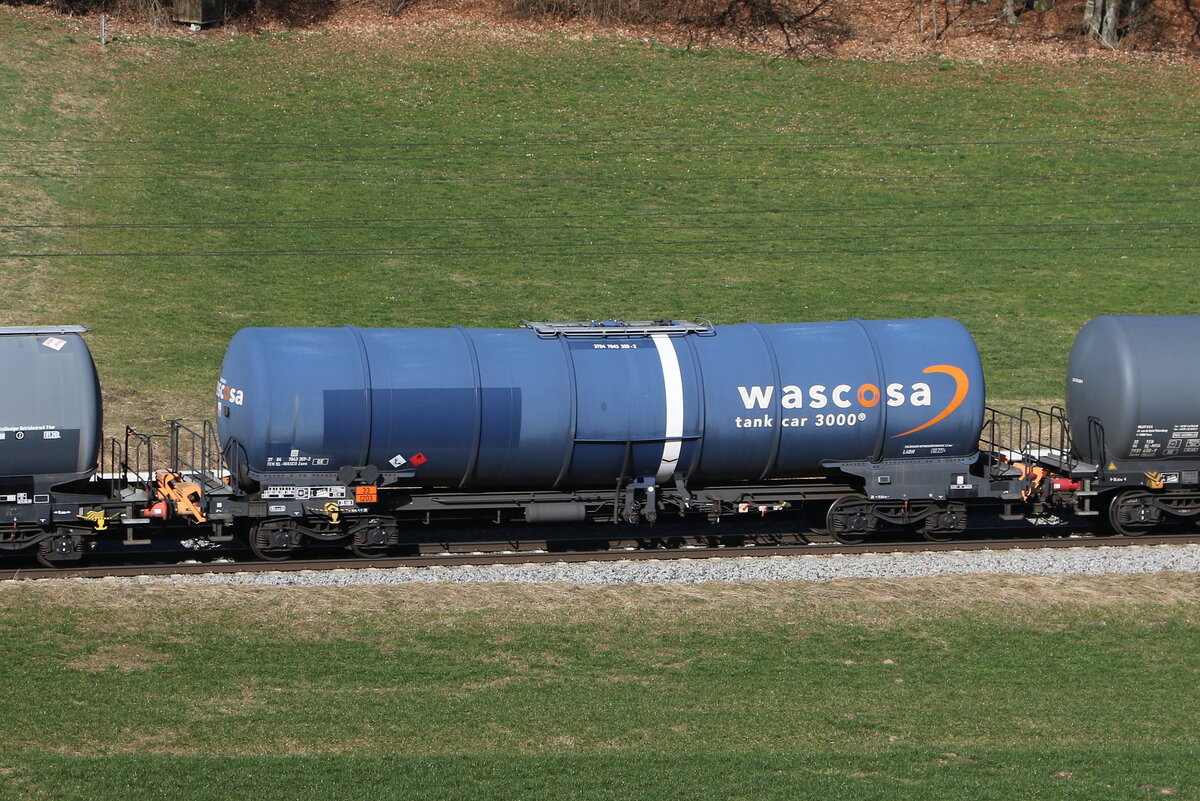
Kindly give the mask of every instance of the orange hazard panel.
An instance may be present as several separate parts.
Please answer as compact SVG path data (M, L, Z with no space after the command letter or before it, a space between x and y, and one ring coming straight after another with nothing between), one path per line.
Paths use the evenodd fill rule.
M356 503L373 503L378 501L378 487L371 485L367 486L359 486L355 487L355 499Z

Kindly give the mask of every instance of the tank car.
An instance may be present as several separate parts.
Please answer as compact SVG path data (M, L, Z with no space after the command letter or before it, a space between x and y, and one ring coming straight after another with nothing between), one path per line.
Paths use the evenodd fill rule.
M1124 534L1141 534L1168 518L1200 520L1200 316L1102 316L1089 321L1078 334L1068 360L1065 416L1072 440L1065 466L1073 477L1087 478L1103 506L1111 527Z
M837 500L829 522L842 537L855 537L890 515L934 529L960 529L966 518L947 499L977 496L988 484L972 474L984 406L984 382L978 351L967 329L952 319L925 319L720 326L680 321L529 323L518 329L249 328L239 332L228 347L217 388L218 429L227 462L238 486L254 500L245 507L225 507L216 515L262 515L252 539L260 553L287 552L306 537L327 538L348 520L358 550L384 546L397 540L392 515L419 517L483 511L530 521L655 520L660 511L703 512L713 519L738 508L781 508L815 498ZM848 478L865 491L849 494Z
M89 349L80 335L88 329L77 326L49 327L0 327L0 370L12 383L0 397L0 479L9 503L45 494L50 487L87 477L96 469L101 433L101 404L98 378Z
M172 425L172 435L142 435L128 430L124 440L102 448L102 395L94 362L82 334L90 330L82 326L47 326L39 327L0 327L0 368L13 384L0 398L0 551L33 553L47 567L76 563L99 544L148 545L151 529L175 527L184 532L188 523L205 522L201 486L175 468L154 469L153 441L161 442L171 464L179 464L177 443L184 426ZM206 488L216 496L227 488L210 470ZM217 527L208 527L203 533L208 541L231 540ZM100 470L102 457L107 457L105 470Z
M45 553L77 558L81 541L70 533L81 520L92 508L80 509L80 505L104 500L95 487L85 486L97 469L102 428L100 387L92 356L81 335L89 329L79 326L47 326L39 327L0 327L0 372L8 377L9 386L0 396L0 532L0 549L12 551L40 545Z
M1101 316L1087 322L1075 339L1068 361L1064 406L1048 410L1024 409L1017 415L1003 415L990 409L981 439L1029 485L1023 499L1040 510L1045 505L1077 516L1099 518L1111 531L1130 536L1143 535L1163 523L1200 520L1200 363L1200 316Z

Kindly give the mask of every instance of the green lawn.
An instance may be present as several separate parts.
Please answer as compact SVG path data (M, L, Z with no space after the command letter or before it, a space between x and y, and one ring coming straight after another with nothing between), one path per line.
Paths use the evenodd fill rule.
M1200 618L1194 576L967 580L675 588L453 587L254 590L80 586L0 586L0 700L6 726L0 736L0 798L213 798L804 798L1121 799L1153 797L1166 787L1182 798L1200 798L1200 769L1194 760L1200 710L1194 691Z
M44 204L10 215L15 224L66 226L0 229L12 257L0 263L15 300L3 322L65 320L90 324L114 423L205 415L225 342L245 325L514 325L522 319L700 317L722 322L948 315L963 319L979 340L996 401L1052 401L1061 398L1065 356L1077 327L1099 313L1194 313L1198 183L1200 76L1191 64L978 65L932 60L907 64L767 60L728 51L687 52L652 44L546 34L524 37L466 28L355 38L337 33L119 40L103 54L93 42L9 19L1 30L15 65L4 91L23 81L42 94L5 126L36 142L12 143L0 180L47 196ZM48 89L37 80L53 62L79 80ZM39 102L65 104L79 92L72 116L45 110Z
M91 324L111 425L206 415L225 342L242 325L512 325L522 319L703 317L722 322L951 315L977 335L996 401L1057 401L1071 336L1098 313L1195 313L1199 75L1192 64L975 65L934 60L908 64L770 61L727 51L687 52L641 42L454 28L355 39L343 33L120 39L103 52L83 27L0 6L0 324L70 322ZM656 589L425 588L353 591L148 589L79 584L0 585L0 799L630 798L1061 799L1199 798L1196 581L1153 577L914 584Z

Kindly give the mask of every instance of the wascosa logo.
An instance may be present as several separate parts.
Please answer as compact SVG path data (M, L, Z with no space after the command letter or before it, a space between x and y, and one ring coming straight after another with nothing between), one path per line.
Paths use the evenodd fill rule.
M848 384L839 384L831 387L817 383L806 388L794 384L782 387L778 403L784 409L825 409L831 404L840 409L849 409L857 405L862 408L872 408L883 402L891 408L908 404L915 407L933 406L933 390L927 382L915 382L909 385L893 381L881 389L873 383L864 383L856 388ZM955 392L950 401L927 421L892 438L902 437L930 427L941 421L958 409L969 392L970 384L969 378L961 368L951 365L930 365L923 370L924 375L941 374L950 376L955 381ZM738 390L746 410L766 409L771 405L776 387L768 386L739 386Z
M240 406L244 403L244 392L227 384L223 377L218 380L216 391L216 396L218 401Z

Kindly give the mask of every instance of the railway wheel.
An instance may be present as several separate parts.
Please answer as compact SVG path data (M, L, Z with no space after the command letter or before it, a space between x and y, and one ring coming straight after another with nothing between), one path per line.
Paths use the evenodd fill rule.
M250 549L259 559L266 561L283 561L289 559L299 545L300 534L291 520L260 521L251 530L247 538Z
M61 568L80 561L84 551L84 540L82 536L74 534L59 534L41 541L37 546L36 557L37 561L45 567L54 569Z
M1145 490L1137 488L1130 488L1119 491L1111 498L1108 508L1107 520L1112 530L1121 535L1132 537L1142 536L1152 530L1162 519L1162 510L1154 504L1154 496Z
M839 498L830 506L826 516L827 528L833 538L840 543L849 545L860 544L865 540L868 534L875 530L878 520L871 512L872 504L864 496L857 494L849 494Z
M926 540L934 542L943 542L950 541L964 532L967 526L966 508L959 504L954 504L947 507L939 508L921 521L919 530Z
M383 556L391 546L398 544L399 538L399 533L395 523L375 518L371 518L355 524L351 530L351 541L348 547L354 555L363 558L373 558Z

